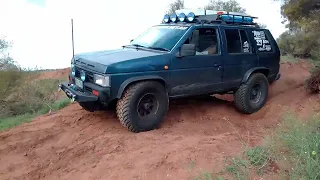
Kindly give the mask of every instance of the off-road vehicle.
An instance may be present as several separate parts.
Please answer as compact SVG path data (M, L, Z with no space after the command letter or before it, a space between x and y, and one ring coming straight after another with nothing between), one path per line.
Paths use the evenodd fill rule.
M132 132L148 131L158 127L168 111L169 99L174 98L181 98L191 96L233 93L235 106L240 112L251 114L261 109L267 101L269 84L280 78L279 69L280 53L277 43L268 29L262 29L254 21L254 17L241 13L219 11L180 9L174 14L164 16L163 22L150 28L126 45L118 49L77 54L73 56L71 63L71 72L69 76L69 81L59 85L69 98L77 102L87 111L101 110L101 107L115 107L117 115L121 123Z

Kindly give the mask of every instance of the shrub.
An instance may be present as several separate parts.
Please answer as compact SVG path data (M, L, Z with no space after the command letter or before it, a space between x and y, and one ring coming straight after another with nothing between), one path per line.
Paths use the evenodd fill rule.
M320 67L318 66L316 66L311 72L310 78L306 79L305 86L306 90L311 93L319 93L320 91Z
M27 113L35 113L41 109L47 108L48 109L52 109L51 104L58 100L58 96L57 92L58 88L58 84L63 80L55 79L38 79L37 76L39 76L39 72L35 71L19 71L14 70L10 71L0 71L1 78L0 83L0 118L19 115Z

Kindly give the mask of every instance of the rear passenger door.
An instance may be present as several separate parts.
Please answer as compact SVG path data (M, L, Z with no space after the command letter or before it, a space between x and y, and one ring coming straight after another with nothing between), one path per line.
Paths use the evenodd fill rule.
M238 87L241 82L244 75L248 70L258 65L258 59L253 46L252 45L252 41L249 36L246 30L241 28L235 27L221 27L224 40L224 63L223 82L225 89Z

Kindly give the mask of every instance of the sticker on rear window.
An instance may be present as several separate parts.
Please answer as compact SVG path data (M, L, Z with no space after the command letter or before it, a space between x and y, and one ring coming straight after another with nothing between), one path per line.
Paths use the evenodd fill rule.
M254 31L256 30L252 31L254 38L256 42L257 47L258 45L258 50L261 51L268 51L268 52L272 50L269 40L267 39L264 31Z

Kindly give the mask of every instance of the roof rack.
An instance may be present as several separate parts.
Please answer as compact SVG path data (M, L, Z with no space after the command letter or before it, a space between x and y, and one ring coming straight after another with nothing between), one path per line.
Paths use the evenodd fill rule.
M181 10L176 10L175 13L170 16L168 14L164 16L164 23L171 23L169 22L175 23L180 22L184 23L211 24L220 24L237 25L260 26L252 20L258 18L249 15L245 13L234 12L222 11L218 11L202 9L179 9Z

